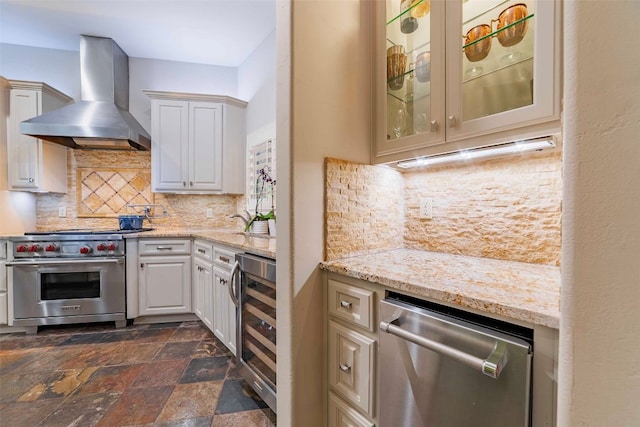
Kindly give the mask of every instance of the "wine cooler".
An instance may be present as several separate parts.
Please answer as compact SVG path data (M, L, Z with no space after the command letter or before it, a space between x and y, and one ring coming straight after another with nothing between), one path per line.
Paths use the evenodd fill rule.
M270 408L276 413L276 265L275 260L250 254L237 254L232 276L232 284L229 288L232 300L237 305L237 361L241 374Z

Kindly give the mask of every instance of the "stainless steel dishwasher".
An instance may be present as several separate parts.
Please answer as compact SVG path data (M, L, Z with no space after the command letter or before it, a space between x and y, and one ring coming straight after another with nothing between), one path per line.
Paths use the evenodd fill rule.
M384 427L396 426L445 427L500 427L530 426L531 375L533 351L533 330L390 292L386 299L380 302L380 379L379 426Z

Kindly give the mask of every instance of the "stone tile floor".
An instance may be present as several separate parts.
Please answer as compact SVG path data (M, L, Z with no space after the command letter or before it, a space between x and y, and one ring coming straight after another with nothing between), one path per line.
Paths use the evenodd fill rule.
M41 327L37 335L18 333L0 335L0 426L15 427L54 426L130 426L193 427L216 426L268 427L276 425L276 416L239 375L232 355L220 341L199 321L130 326L117 330L113 323Z

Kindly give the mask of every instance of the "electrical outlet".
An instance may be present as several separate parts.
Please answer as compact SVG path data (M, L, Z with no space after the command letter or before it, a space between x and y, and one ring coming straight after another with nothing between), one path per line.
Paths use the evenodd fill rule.
M420 198L419 213L419 218L422 219L432 219L433 213L433 199L431 198Z
M66 211L66 207L59 207L58 210L58 217L66 217L67 215Z
M211 208L207 208L206 211L206 217L209 218L213 218L213 209Z

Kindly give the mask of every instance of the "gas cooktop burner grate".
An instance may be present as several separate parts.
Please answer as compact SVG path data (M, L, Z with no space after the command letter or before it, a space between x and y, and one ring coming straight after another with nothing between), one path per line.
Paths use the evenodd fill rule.
M155 230L152 228L140 228L142 229L126 230L111 230L89 229L74 229L51 231L39 231L27 232L23 235L84 235L109 234L123 234L136 233Z

